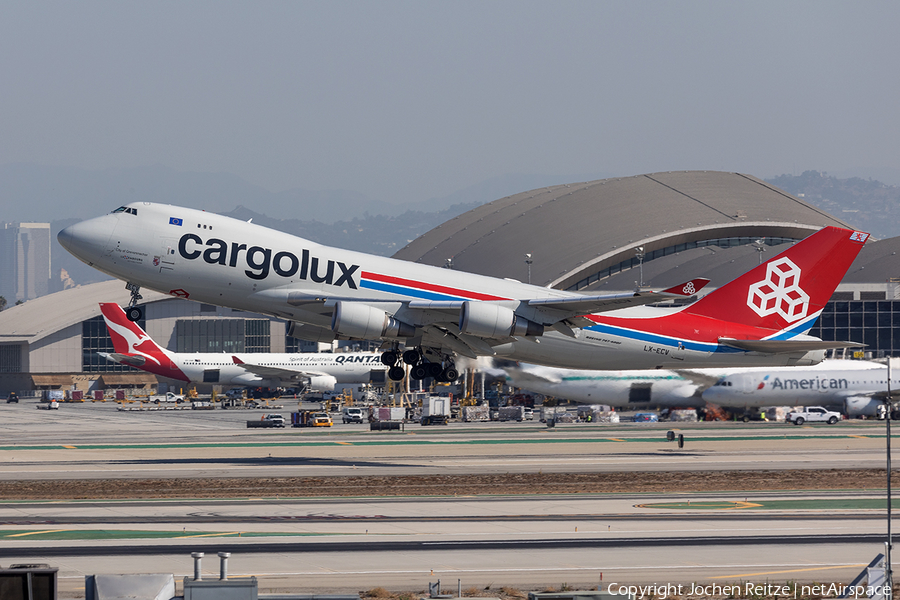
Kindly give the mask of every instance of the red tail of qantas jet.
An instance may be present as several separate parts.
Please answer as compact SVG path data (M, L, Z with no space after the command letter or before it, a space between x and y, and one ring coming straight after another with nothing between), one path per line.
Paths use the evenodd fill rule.
M381 362L379 353L305 353L277 354L259 353L238 355L222 353L174 353L157 345L137 323L129 320L121 307L113 303L101 303L100 307L114 347L114 353L99 353L108 360L129 365L154 374L190 383L215 383L246 386L277 387L308 383L311 389L322 391L332 391L337 383L364 383L369 381L371 370L384 371L385 367Z
M500 356L550 366L583 369L679 368L811 364L824 358L824 349L854 344L824 342L806 335L869 235L829 226L691 305L677 309L646 306L668 298L694 296L708 281L697 278L666 290L593 295L557 290L329 247L265 227L198 210L148 203L131 203L105 215L70 226L59 233L58 240L72 254L97 269L126 281L135 307L142 286L192 300L265 314L290 321L290 335L306 340L379 339L385 342L381 359L395 379L403 377L402 362L411 365L413 378L455 379L454 357Z

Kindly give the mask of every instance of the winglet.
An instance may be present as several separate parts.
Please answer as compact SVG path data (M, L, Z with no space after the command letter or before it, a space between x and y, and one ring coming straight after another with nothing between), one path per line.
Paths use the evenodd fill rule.
M671 287L660 292L662 294L668 294L688 297L694 295L711 281L706 278L695 278L687 282Z
M232 359L235 365L241 365L245 364L244 361L243 361L236 356L232 355Z

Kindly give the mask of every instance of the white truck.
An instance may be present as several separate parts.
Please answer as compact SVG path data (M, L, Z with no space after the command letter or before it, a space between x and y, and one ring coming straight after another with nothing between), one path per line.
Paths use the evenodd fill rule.
M165 394L155 395L151 395L147 400L156 404L167 403L174 403L179 404L183 403L185 399L184 395L176 394L172 392L168 392Z
M422 399L422 410L421 425L426 426L426 425L439 424L446 425L450 416L450 398L442 396L427 396Z
M840 421L842 417L840 413L826 410L825 408L818 406L809 406L800 411L792 411L787 414L785 418L786 422L792 423L795 425L801 425L806 422L824 422L828 424L834 424Z

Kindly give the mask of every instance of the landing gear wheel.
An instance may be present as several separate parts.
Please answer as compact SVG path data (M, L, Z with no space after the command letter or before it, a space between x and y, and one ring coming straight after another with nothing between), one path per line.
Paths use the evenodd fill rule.
M411 375L412 379L416 380L420 380L424 379L429 376L427 365L429 363L424 363L414 366L411 371Z
M425 363L427 371L429 377L435 378L439 378L443 370L443 369L440 363Z
M410 349L403 352L402 358L405 363L411 365L415 365L421 361L421 353L416 349Z
M441 374L441 378L444 382L451 383L457 380L459 376L459 372L455 368L454 366L448 366Z
M136 306L132 306L125 310L127 318L132 322L137 322L143 318L143 309Z
M393 350L389 350L382 353L380 359L382 363L387 366L392 367L397 364L399 356L398 352Z
M404 369L398 366L394 366L389 369L388 375L391 380L396 381L400 381L404 378L405 374Z

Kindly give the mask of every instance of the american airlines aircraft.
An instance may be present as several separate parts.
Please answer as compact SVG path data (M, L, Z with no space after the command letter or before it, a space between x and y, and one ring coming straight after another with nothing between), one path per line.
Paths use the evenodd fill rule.
M803 406L816 405L841 406L847 415L880 415L887 392L887 366L871 361L827 360L810 367L765 367L663 370L635 370L613 371L559 369L526 364L502 368L512 386L581 403L602 404L631 409L674 407L699 408L711 404L729 409L745 411L772 406ZM900 381L892 370L891 381L892 395L900 394Z
M129 365L157 375L190 383L206 383L261 387L277 387L308 383L310 388L319 391L332 391L337 383L360 383L369 381L371 371L383 371L386 367L382 364L378 353L251 353L238 355L225 353L174 353L156 344L144 330L128 319L122 308L115 303L101 303L100 307L113 343L114 353L98 353L108 360Z
M669 298L692 296L709 281L699 278L660 292L590 295L553 289L329 247L254 224L203 211L168 205L136 202L63 229L57 237L62 246L85 263L126 282L133 295L128 318L139 319L140 286L183 298L270 315L291 321L291 336L316 341L338 339L382 339L388 349L380 356L393 380L403 378L402 361L413 366L412 377L453 381L458 375L452 357L496 356L566 368L661 368L710 366L814 364L824 358L824 349L849 345L806 335L869 235L829 226L690 305L675 309L644 306Z

